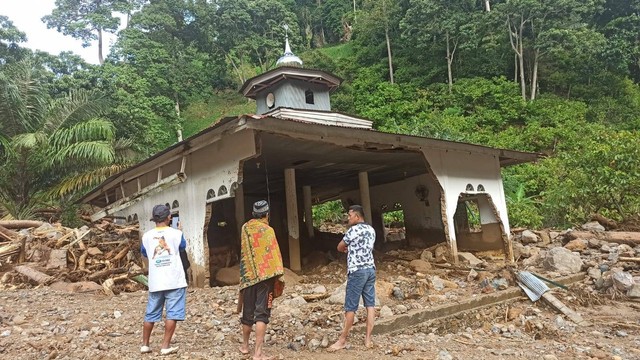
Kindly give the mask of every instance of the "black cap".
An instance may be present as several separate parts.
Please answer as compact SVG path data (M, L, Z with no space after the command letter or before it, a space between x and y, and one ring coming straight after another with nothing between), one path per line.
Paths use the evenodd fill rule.
M152 219L151 217L150 221L158 222L161 222L165 220L170 214L170 209L165 205L155 205L152 212Z
M269 206L266 200L261 200L256 202L253 205L253 214L257 216L260 216L265 214L269 212Z

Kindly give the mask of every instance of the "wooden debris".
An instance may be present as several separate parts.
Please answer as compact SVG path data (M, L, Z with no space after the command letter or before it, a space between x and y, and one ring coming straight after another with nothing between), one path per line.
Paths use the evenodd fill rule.
M582 318L582 316L566 306L549 291L546 291L541 297L555 309L568 317L574 323L579 326L590 326L591 324Z
M640 257L619 257L618 260L624 262L633 262L640 263Z
M32 268L26 265L21 265L14 268L14 270L21 274L26 276L30 279L40 284L48 284L54 281L55 278L39 271Z
M633 247L639 245L640 245L640 232L599 232L577 231L571 231L566 234L567 238L571 240L578 239L588 240L591 239L595 239L607 242L629 245Z
M328 293L318 294L303 294L302 297L306 300L304 301L311 302L321 300L329 297L331 294L327 292Z
M18 239L19 234L0 225L0 239L4 241L14 241Z
M0 220L0 226L1 226L8 229L18 229L37 228L43 225L45 223L41 221L29 220Z

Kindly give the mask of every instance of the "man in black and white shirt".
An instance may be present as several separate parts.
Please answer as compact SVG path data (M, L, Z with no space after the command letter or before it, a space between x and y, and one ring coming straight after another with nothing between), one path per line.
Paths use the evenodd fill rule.
M376 278L373 251L376 236L374 228L364 221L364 212L362 206L354 205L349 208L348 215L348 223L349 227L342 240L337 247L338 251L347 253L347 281L345 301L345 322L343 330L338 340L328 350L335 351L345 348L348 335L353 324L360 297L362 297L367 313L365 346L372 347L371 334L374 326L375 310L375 282Z

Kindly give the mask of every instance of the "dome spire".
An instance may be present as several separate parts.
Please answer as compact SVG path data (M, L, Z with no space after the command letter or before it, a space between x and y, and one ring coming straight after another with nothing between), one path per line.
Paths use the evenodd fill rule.
M298 67L302 67L303 63L301 59L293 53L290 47L288 36L289 27L286 23L282 26L285 30L285 50L283 55L276 61L276 66L285 66Z

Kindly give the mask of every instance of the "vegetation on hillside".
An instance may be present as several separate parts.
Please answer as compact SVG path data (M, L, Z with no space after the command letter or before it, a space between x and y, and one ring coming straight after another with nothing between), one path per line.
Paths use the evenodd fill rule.
M621 221L637 216L640 209L640 149L640 0L561 0L552 2L533 0L210 0L146 0L88 1L92 5L73 13L74 0L56 0L56 9L43 21L65 34L86 40L116 30L119 12L129 15L126 27L118 32L118 40L97 67L70 53L51 55L23 48L26 35L4 16L0 16L0 133L2 166L18 170L15 147L24 134L36 133L46 121L44 109L68 101L75 102L79 93L111 104L105 110L61 125L68 131L78 125L92 134L74 140L101 141L112 156L83 160L83 170L96 172L76 182L67 199L77 198L85 187L102 178L105 164L124 164L137 158L116 156L117 140L130 139L128 146L143 158L177 141L179 132L188 137L224 116L252 112L255 106L236 92L244 80L274 67L287 32L294 51L303 59L306 67L326 70L346 79L332 99L333 109L372 119L377 129L543 153L548 156L540 162L503 170L512 226L563 226L583 221L594 211ZM79 160L69 152L60 152L54 162L29 156L29 169L36 174L68 174L69 165ZM6 211L25 201L13 195L15 170L0 173L0 199ZM28 196L50 203L59 200L60 176L39 183ZM29 88L13 68L18 64L29 64ZM52 139L58 133L46 133L49 146L71 146ZM90 125L103 125L103 132L90 132ZM25 109L17 116L6 109ZM33 107L23 105L35 100Z

